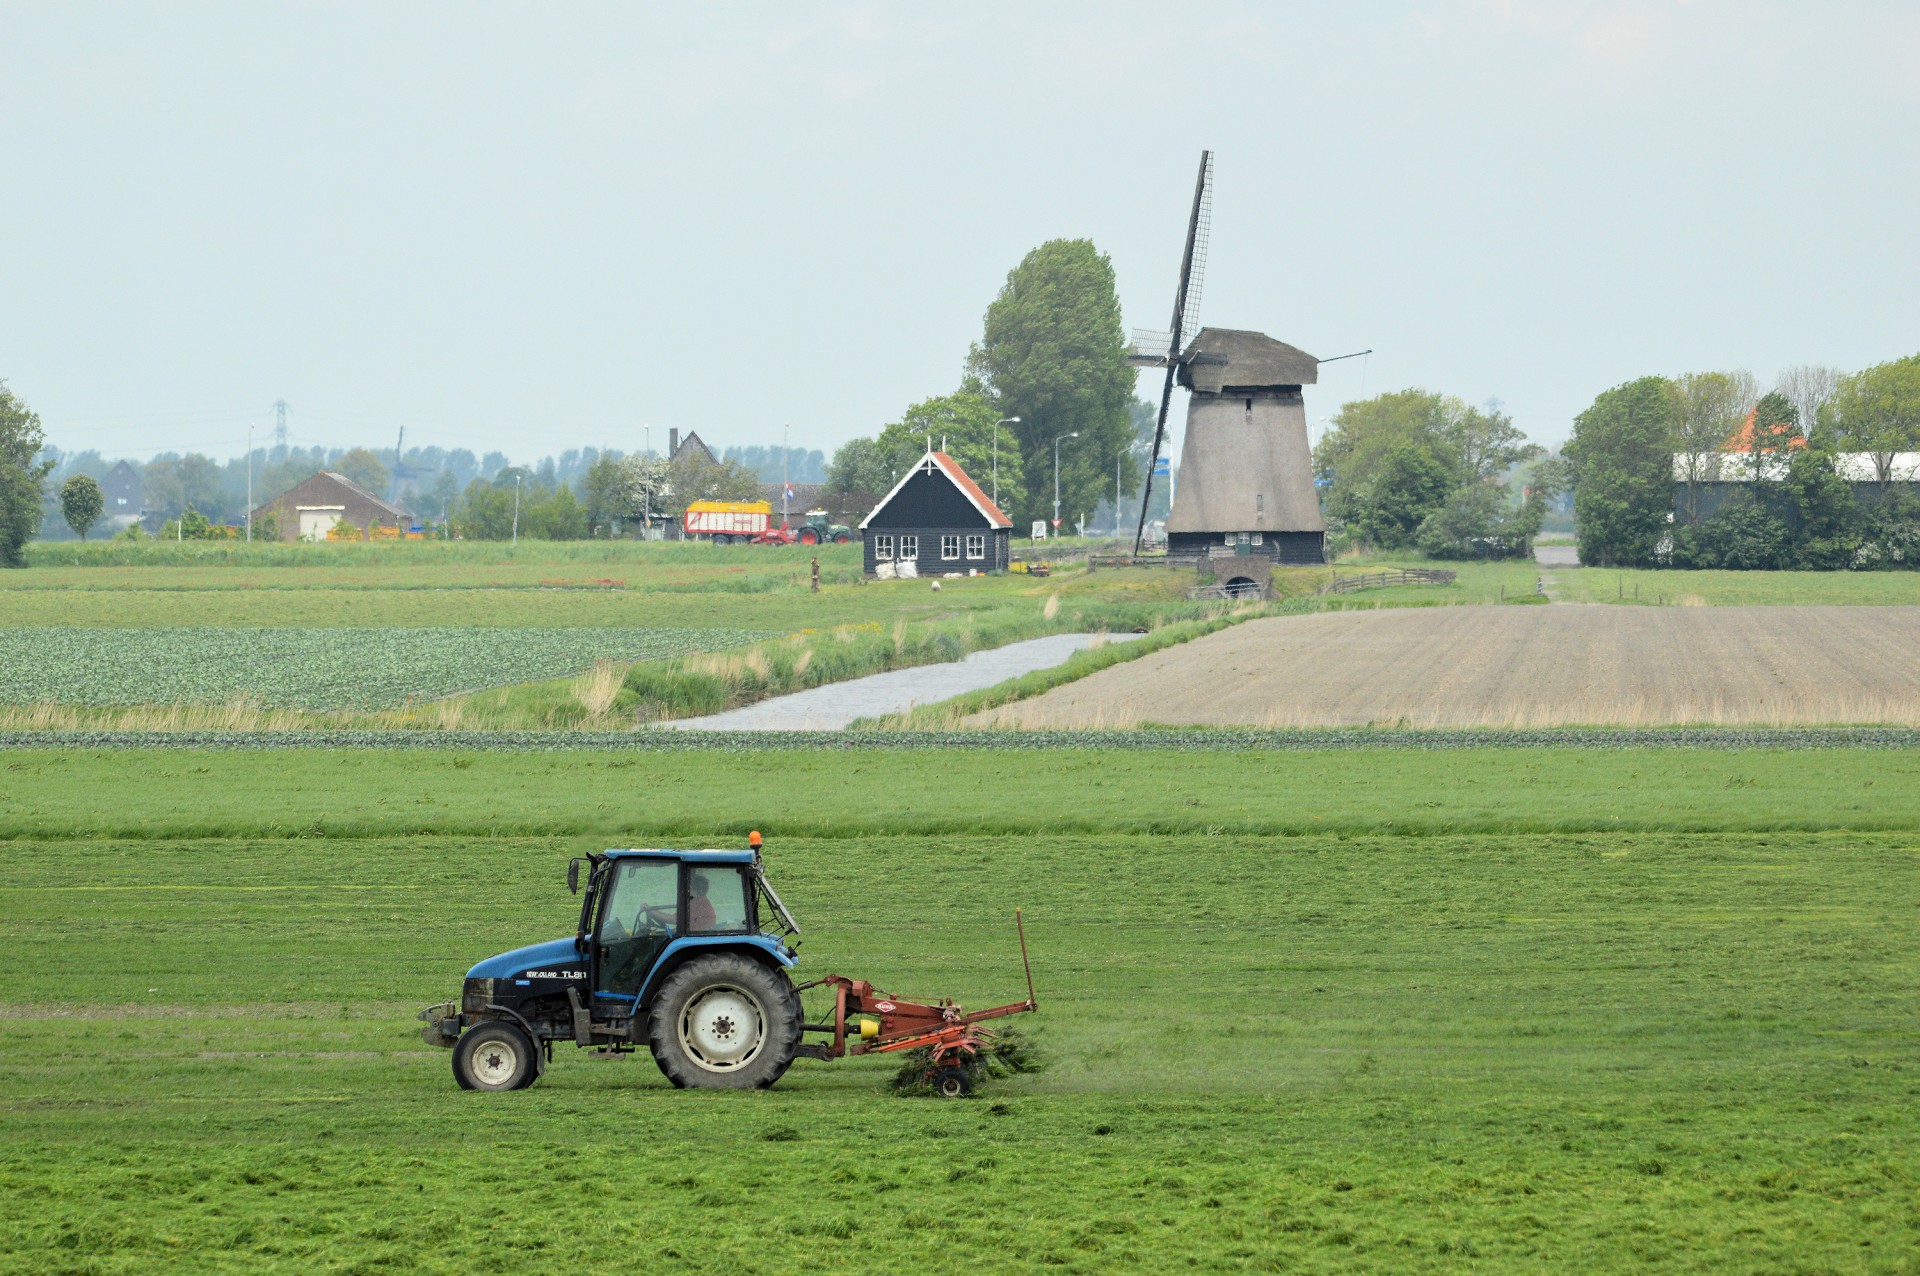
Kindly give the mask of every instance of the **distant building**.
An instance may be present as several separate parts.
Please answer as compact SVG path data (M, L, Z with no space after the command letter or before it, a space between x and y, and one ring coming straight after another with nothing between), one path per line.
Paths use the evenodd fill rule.
M1777 482L1785 476L1792 448L1805 446L1803 441L1790 440L1788 456L1776 456L1773 449L1763 447L1757 460L1752 450L1675 454L1673 458L1673 510L1678 522L1699 522L1715 516L1735 494L1751 494L1754 490L1756 468L1763 479ZM1835 475L1847 485L1854 499L1863 506L1876 505L1883 493L1880 477L1883 464L1887 475L1886 492L1920 497L1920 452L1891 453L1845 452L1834 455ZM1792 502L1784 502L1775 512L1791 526L1798 526L1799 514Z
M707 463L717 465L720 460L710 447L703 442L695 431L689 431L683 438L678 428L671 428L669 434L669 450L667 459L671 462L679 461L684 454L690 459L702 455Z
M1010 562L1011 521L950 456L941 452L929 452L896 484L859 525L864 537L864 568L869 575L890 574L909 562L920 577L1007 570Z
M274 499L255 508L253 516L256 527L267 514L276 516L279 538L284 541L324 541L335 526L343 524L363 532L370 527L385 527L403 534L414 520L406 510L376 495L336 471L319 471Z
M140 470L124 459L114 465L101 484L104 501L102 518L118 531L137 521L143 510L144 486Z
M783 507L788 511L790 520L798 519L806 510L828 506L829 494L825 483L804 483L796 482L792 484L793 494L791 498L786 498L784 484L777 482L761 484L762 497L769 502L777 514ZM840 515L842 511L829 509L831 514Z

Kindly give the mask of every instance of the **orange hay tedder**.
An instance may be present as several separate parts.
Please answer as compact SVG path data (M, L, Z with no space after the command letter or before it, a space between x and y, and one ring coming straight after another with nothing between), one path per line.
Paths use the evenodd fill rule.
M1037 1010L1021 915L1016 909L1016 922L1029 995L1025 1001L970 1013L949 999L929 1004L904 1000L880 991L867 982L834 975L798 987L800 991L819 986L834 989L835 1007L832 1024L804 1024L806 1032L832 1033L832 1042L801 1046L796 1052L825 1060L852 1054L883 1053L927 1049L930 1054L921 1080L943 1097L958 1098L970 1093L975 1072L996 1038L992 1030L981 1026L986 1021Z

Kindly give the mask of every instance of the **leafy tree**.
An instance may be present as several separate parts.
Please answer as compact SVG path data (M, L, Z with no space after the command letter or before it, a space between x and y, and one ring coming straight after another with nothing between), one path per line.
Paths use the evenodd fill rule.
M1787 525L1747 490L1735 493L1713 516L1694 526L1677 526L1673 532L1672 561L1678 566L1708 569L1743 570L1776 570L1792 566L1794 558L1793 537Z
M1818 571L1852 568L1861 544L1859 511L1848 483L1837 473L1837 458L1828 441L1817 433L1808 446L1793 451L1787 461L1782 485L1795 522L1794 566Z
M1687 373L1671 381L1673 438L1670 446L1679 459L1678 469L1688 488L1681 514L1687 523L1698 521L1698 495L1701 483L1721 479L1721 460L1727 441L1736 434L1745 415L1752 406L1756 393L1752 376L1744 371Z
M627 515L621 500L622 461L613 456L601 453L588 465L576 484L580 498L585 508L591 537L611 539L620 520Z
M869 509L892 488L902 467L902 459L887 451L875 439L855 438L838 448L828 468L826 482L829 501L835 508L849 511Z
M437 474L432 486L425 495L424 504L428 507L421 512L435 518L444 519L449 509L459 494L459 482L451 469L442 469Z
M1833 403L1837 426L1850 447L1871 453L1883 505L1892 482L1894 457L1900 452L1920 450L1920 353L1872 367L1842 379Z
M104 508L104 495L97 481L86 474L76 474L63 484L60 493L62 514L67 524L84 543L88 532L99 519Z
M1842 375L1837 369L1815 365L1802 365L1786 369L1780 374L1774 390L1794 406L1797 419L1804 430L1810 431L1818 427L1839 386Z
M666 512L681 516L689 504L695 500L748 501L764 499L758 475L734 461L710 461L700 449L683 448L679 457L668 464Z
M1012 272L985 314L983 338L970 351L966 370L974 382L962 388L984 391L996 409L995 417L1021 417L1014 429L1022 463L1022 501L1012 502L1003 455L1001 497L1025 513L1052 509L1055 440L1072 432L1080 437L1060 445L1061 511L1091 511L1110 482L1114 458L1128 450L1131 433L1130 407L1137 376L1126 360L1126 344L1111 262L1090 240L1051 240L1030 252Z
M1542 454L1543 449L1526 441L1524 433L1491 401L1484 412L1454 399L1445 399L1442 404L1444 431L1458 457L1458 482L1464 485L1478 484L1501 475L1515 464Z
M0 379L0 566L15 567L24 566L23 547L39 528L43 515L41 484L53 462L39 459L45 441L40 418L10 391L4 381Z
M1653 563L1668 529L1672 500L1672 453L1674 401L1668 381L1651 375L1607 390L1576 418L1573 436L1564 450L1574 472L1577 546L1581 562L1596 566L1637 566Z
M1912 568L1920 566L1920 502L1907 492L1896 489L1875 504L1862 519L1862 541L1855 563L1864 568Z
M1381 464L1366 485L1353 495L1351 526L1366 542L1386 549L1407 546L1428 517L1443 508L1454 486L1449 468L1430 446L1416 440L1404 440L1394 445L1381 460Z
M612 489L606 498L609 527L616 521L643 522L666 514L671 510L673 501L673 472L670 463L663 457L634 455L617 461Z
M556 483L550 488L543 488L535 501L528 502L523 498L519 531L523 538L559 541L586 539L590 530L585 506L580 503L570 487L562 483Z
M1420 389L1409 389L1343 405L1314 454L1316 472L1332 476L1325 509L1336 531L1348 531L1381 548L1408 544L1424 521L1441 510L1453 493L1491 481L1516 463L1541 453L1493 403L1484 411L1458 400ZM1483 499L1463 498L1463 511Z
M926 400L909 407L900 421L887 425L875 441L883 454L892 460L895 477L875 495L883 495L902 472L921 458L929 445L952 456L989 496L995 492L994 472L996 451L998 458L998 496L1009 505L1024 497L1024 463L1013 427L997 425L1001 415L992 401L981 393L963 390L954 394Z
M485 479L476 478L470 482L449 513L449 523L456 535L468 540L509 540L512 535L515 495L511 481L503 488Z
M339 457L333 468L366 490L377 495L383 494L388 486L390 475L388 469L374 452L365 448L353 448Z

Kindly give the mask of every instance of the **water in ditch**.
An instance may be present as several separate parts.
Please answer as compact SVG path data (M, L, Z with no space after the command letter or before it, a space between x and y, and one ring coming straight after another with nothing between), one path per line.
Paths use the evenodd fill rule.
M814 688L713 715L660 723L660 727L682 730L787 731L843 729L855 720L900 712L985 688L1018 676L1064 663L1073 653L1101 641L1128 641L1141 635L1061 634L1023 641L973 653L957 661L896 670Z

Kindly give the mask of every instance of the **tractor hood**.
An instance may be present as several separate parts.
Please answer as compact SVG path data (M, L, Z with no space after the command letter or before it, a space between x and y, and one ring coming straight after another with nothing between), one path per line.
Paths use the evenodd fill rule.
M521 975L532 969L580 965L584 960L572 937L522 947L491 957L477 964L467 972L467 979L503 979Z

